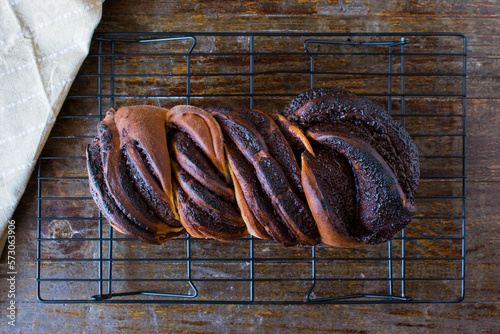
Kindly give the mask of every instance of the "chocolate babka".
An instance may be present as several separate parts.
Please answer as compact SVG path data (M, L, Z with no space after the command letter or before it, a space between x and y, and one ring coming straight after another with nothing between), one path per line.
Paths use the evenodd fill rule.
M106 117L98 124L98 134L87 147L87 162L91 193L102 214L116 230L156 245L186 233L194 237L230 241L250 234L258 238L275 240L286 246L326 244L339 247L354 247L387 241L410 222L416 211L414 197L419 181L418 150L405 129L382 108L365 98L337 89L314 89L303 93L292 100L282 113L267 113L256 110L234 110L222 107L203 109L192 106L177 106L169 110L150 106L133 106L108 111Z

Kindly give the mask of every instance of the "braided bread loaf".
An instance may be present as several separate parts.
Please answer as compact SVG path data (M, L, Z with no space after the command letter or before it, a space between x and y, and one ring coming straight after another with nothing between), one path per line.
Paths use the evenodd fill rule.
M116 230L136 237L148 243L159 244L188 232L192 237L216 239L222 241L236 240L248 234L264 239L273 239L285 245L315 245L320 242L339 247L350 247L385 242L409 223L416 211L414 197L419 179L418 151L407 132L384 110L365 98L338 89L314 89L301 94L291 101L282 114L251 110L237 111L226 108L212 108L205 110L191 106L177 106L169 110L150 106L132 106L109 111L98 127L98 133L87 148L87 162L91 193L101 212Z

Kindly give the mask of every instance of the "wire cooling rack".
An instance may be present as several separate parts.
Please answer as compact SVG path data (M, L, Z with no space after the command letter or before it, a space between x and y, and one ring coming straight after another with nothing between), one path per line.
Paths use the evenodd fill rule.
M55 303L92 303L313 304L459 302L464 298L465 269L466 67L466 38L461 34L387 34L203 33L149 33L145 34L99 34L94 37L90 53L75 81L38 162L37 275L37 293L39 301ZM388 110L409 132L419 148L422 177L416 199L419 210L412 223L389 243L356 249L338 249L326 246L285 248L273 242L248 237L231 243L223 243L186 237L173 240L162 246L153 246L114 232L98 212L88 189L84 149L96 132L96 126L108 108L134 104L150 104L167 108L181 103L200 106L221 105L237 108L254 108L269 111L282 109L291 98L309 88L322 86L342 88L368 97Z

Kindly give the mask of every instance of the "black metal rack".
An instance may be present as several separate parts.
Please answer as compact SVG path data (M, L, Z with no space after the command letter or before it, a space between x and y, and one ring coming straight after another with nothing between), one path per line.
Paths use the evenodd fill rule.
M461 302L465 294L466 114L466 37L456 33L343 33L304 34L300 33L145 33L141 34L99 34L94 37L91 52L77 77L38 163L37 273L37 296L40 301L51 303L162 303L233 304L339 304ZM95 126L108 108L141 103L167 107L179 104L211 105L218 104L267 110L282 108L289 99L309 88L322 86L342 88L368 97L388 109L407 129L419 147L422 174L420 187L416 198L419 211L411 224L387 244L347 250L324 246L304 248L285 248L273 242L248 237L229 244L186 237L173 240L162 246L151 246L113 231L99 213L89 194L85 166L84 147L95 134ZM78 122L80 133L68 133L69 123Z

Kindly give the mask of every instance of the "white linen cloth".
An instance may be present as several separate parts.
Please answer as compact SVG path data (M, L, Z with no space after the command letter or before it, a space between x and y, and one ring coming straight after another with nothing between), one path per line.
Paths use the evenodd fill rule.
M83 61L88 54L89 46L93 33L101 18L103 0L0 0L0 254L5 242L7 225L24 191L37 159L73 81Z

